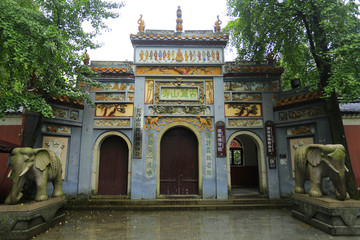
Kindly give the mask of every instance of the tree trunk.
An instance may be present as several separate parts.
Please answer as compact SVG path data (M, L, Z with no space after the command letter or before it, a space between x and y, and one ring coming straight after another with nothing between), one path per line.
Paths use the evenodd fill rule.
M346 173L346 187L349 194L352 199L359 199L359 194L355 177L353 172L346 139L343 125L342 118L336 93L334 92L328 100L327 98L327 111L329 118L330 129L332 134L332 139L333 143L338 144L342 144L345 148L346 152L345 165L349 169L349 173Z

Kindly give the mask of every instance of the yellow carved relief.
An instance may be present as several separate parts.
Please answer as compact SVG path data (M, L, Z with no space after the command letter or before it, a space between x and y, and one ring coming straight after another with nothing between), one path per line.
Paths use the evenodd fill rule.
M199 132L205 131L207 129L211 131L215 130L214 129L214 126L212 124L212 118L210 117L202 118L199 114L196 118L192 117L168 117L164 118L163 119L161 115L156 116L158 117L149 117L151 116L146 117L146 123L144 126L144 130L147 131L151 129L155 131L160 131L160 126L164 126L168 123L178 122L182 122L191 123L196 126L199 127Z
M153 104L153 97L154 81L152 80L146 80L145 83L145 104Z
M182 67L178 66L156 67L152 67L138 66L136 70L136 74L143 75L220 75L222 74L221 69L221 67ZM180 56L179 59L181 59Z
M225 104L225 116L228 117L258 117L262 116L262 113L261 104L253 104L249 103L249 104L238 103L236 104Z
M205 83L206 99L206 103L207 105L211 105L214 104L214 100L213 87L213 83L212 81L208 81Z
M100 117L129 117L133 116L133 104L121 104L116 103L112 104L96 104L95 116Z

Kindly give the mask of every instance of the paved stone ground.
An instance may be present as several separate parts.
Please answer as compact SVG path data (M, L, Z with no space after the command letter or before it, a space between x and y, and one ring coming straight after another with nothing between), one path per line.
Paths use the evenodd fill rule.
M38 240L44 239L48 240L53 239L89 240L98 239L108 240L113 239L130 240L192 240L196 239L207 240L249 240L278 240L282 239L291 240L305 240L312 239L316 240L329 239L343 240L344 239L360 239L360 237L334 237L312 227L292 217L289 210L283 209L268 209L266 210L211 210L203 211L199 210L193 211L102 211L75 211L67 212L66 220L34 238Z

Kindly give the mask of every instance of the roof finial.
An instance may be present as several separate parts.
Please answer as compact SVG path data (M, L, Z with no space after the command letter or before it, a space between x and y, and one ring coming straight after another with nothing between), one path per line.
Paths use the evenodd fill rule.
M214 31L215 32L217 33L220 32L220 28L221 30L220 26L222 23L220 19L219 18L219 14L217 17L218 20L215 22Z
M85 50L85 58L83 60L84 65L89 65L90 60L89 53L88 55L87 50Z
M182 32L183 28L182 23L183 22L182 17L182 12L180 6L178 6L177 13L177 18L176 23L177 23L176 27L176 31L178 32Z
M138 26L139 32L144 32L145 28L144 20L142 20L142 14L140 14L140 19L138 20L139 28Z

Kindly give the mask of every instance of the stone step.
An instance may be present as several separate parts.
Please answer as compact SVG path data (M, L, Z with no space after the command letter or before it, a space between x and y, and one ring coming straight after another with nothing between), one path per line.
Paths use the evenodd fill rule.
M196 210L194 209L203 210L217 209L220 210L240 209L275 208L281 208L290 206L287 199L277 199L255 198L233 199L222 200L212 199L167 199L145 200L114 199L97 199L68 200L66 207L69 210L177 210Z

